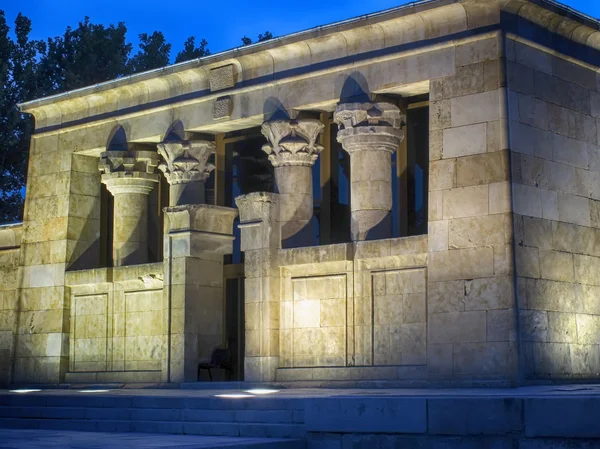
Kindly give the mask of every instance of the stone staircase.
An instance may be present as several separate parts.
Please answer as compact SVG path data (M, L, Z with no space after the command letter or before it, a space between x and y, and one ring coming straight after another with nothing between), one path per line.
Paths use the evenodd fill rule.
M234 399L228 398L186 396L184 392L176 396L135 395L119 394L104 395L100 393L62 394L56 391L51 394L30 393L22 394L0 393L0 428L19 429L70 430L96 432L135 432L190 435L287 439L282 447L305 448L304 403L303 399L258 397Z

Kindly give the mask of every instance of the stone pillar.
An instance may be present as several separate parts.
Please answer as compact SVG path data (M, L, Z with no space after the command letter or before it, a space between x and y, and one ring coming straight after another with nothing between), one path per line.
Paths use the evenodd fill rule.
M158 153L165 159L157 166L164 174L170 186L169 193L169 206L177 206L187 204L201 204L205 202L205 183L215 166L207 163L209 156L215 152L215 144L209 141L188 141L184 142L164 143L158 144Z
M313 246L317 243L313 235L312 225L313 213L313 193L312 168L323 147L317 144L318 136L325 126L320 121L308 119L265 122L262 126L262 133L269 141L263 147L274 167L275 174L276 190L280 197L279 221L281 225L281 236L285 247Z
M159 161L157 153L152 151L111 151L102 153L99 165L99 169L102 174L101 180L114 197L113 246L113 256L114 266L121 266L148 263L148 240L147 236L148 216L148 197L155 185L159 180L159 175L154 173Z
M404 136L403 132L400 128L404 118L397 106L387 103L349 103L337 105L333 120L339 125L338 140L350 155L351 209L351 233L353 241L384 239L392 237L392 192L391 155L396 151Z
M163 381L168 382L197 381L197 368L200 361L209 362L214 349L224 344L223 314L223 255L232 253L233 245L233 222L237 214L237 209L200 204L202 205L187 205L165 208L164 306L167 334L167 356L163 364Z
M245 254L245 381L274 381L279 362L279 317L280 295L280 278L278 260L278 252L281 247L281 228L278 221L280 215L278 194L259 192L235 198L240 213L241 247Z

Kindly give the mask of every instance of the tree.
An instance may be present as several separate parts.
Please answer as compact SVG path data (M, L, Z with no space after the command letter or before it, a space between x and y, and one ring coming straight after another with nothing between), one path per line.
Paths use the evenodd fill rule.
M28 100L37 95L36 78L36 57L37 53L36 42L30 41L29 36L31 28L31 22L19 13L15 21L15 31L16 41L11 40L8 34L9 28L6 22L4 12L0 10L0 223L16 221L21 218L23 201L22 191L25 183L29 138L33 128L33 118L23 116L16 107L17 103Z
M63 35L41 41L30 40L31 20L20 14L16 17L14 29L15 40L11 39L4 12L0 9L0 223L21 220L29 144L34 123L32 116L20 113L16 105L26 101L88 86L133 74L169 65L170 61L171 44L167 43L163 33L156 31L151 34L143 33L139 35L139 51L131 58L132 46L126 39L127 28L123 22L107 26L92 23L88 16L75 28L67 27ZM203 38L197 46L194 36L185 41L183 50L176 55L175 62L180 62L209 55L208 42ZM258 42L273 39L273 34L267 31L258 35ZM244 45L252 44L252 40L245 36L241 39Z
M83 20L75 30L68 26L63 36L48 39L46 43L40 43L39 82L43 95L48 95L79 88L120 77L129 73L128 58L132 48L131 44L126 43L126 26L121 22L117 25L108 26L92 24L88 16Z
M170 57L171 44L167 43L165 38L162 32L155 31L150 35L143 33L139 35L140 42L139 45L140 49L137 54L133 56L129 62L129 67L132 73L138 73L169 65Z
M195 45L195 37L192 36L188 38L184 44L184 49L178 53L175 59L175 63L177 63L210 55L210 51L208 48L208 42L204 39L200 40L200 44L197 48Z
M273 34L269 31L264 32L266 33L259 33L257 42L261 42L273 39ZM250 45L253 43L252 39L244 35L241 40L242 40L242 45L245 46Z

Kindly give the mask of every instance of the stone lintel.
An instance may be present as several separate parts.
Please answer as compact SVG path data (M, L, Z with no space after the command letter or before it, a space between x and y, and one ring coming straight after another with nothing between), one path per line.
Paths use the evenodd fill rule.
M233 222L238 214L238 210L232 208L203 204L196 204L192 205L185 205L172 207L168 207L164 209L166 215L165 226L165 234L177 233L183 231L198 231L205 235L209 234L213 235L232 236L233 232Z

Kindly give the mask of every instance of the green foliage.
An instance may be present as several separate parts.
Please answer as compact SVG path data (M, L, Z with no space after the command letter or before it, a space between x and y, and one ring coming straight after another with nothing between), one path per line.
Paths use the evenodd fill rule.
M273 34L269 31L264 32L266 33L262 33L258 34L258 37L257 42L261 42L273 39ZM249 45L253 43L252 39L244 35L241 40L242 40L242 45L245 46Z
M195 45L195 37L192 36L188 38L184 44L184 49L178 53L175 59L175 63L177 63L210 55L210 51L208 48L208 42L204 39L200 40L200 44L197 48Z
M128 58L132 48L131 44L126 43L126 28L124 23L108 26L92 24L87 16L75 30L68 26L63 36L58 36L39 43L40 57L39 68L40 76L38 80L44 96L87 86L123 76L130 72L130 62Z
M38 98L88 86L129 75L169 65L170 61L171 44L167 42L162 32L145 33L139 34L139 50L131 57L133 47L126 39L127 27L121 22L107 26L92 23L88 16L75 28L67 27L63 35L41 41L30 40L31 21L19 13L14 24L14 40L10 35L10 28L6 21L4 12L0 9L0 223L21 220L30 137L33 131L33 117L19 112L17 104ZM203 38L196 47L195 37L189 37L184 44L184 48L176 55L175 62L180 62L209 55L208 42ZM269 31L258 35L258 41L268 40L273 37ZM252 40L244 36L244 45L250 44Z
M29 35L31 28L31 22L19 13L15 21L15 42L9 36L9 28L6 22L4 12L0 10L0 222L10 222L19 220L22 214L22 190L25 184L29 140L33 127L33 121L31 117L25 117L21 114L16 106L18 102L31 99L38 95L37 82L37 44L29 40Z
M155 31L150 35L143 33L139 35L140 42L139 45L140 49L137 54L133 56L129 62L130 71L134 73L142 72L169 65L170 57L171 44L167 43L165 38L162 32Z

